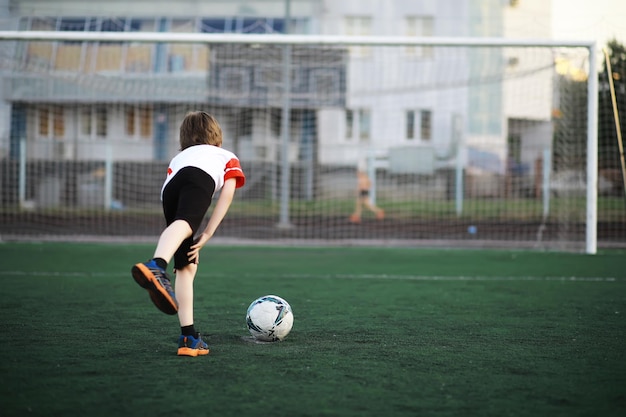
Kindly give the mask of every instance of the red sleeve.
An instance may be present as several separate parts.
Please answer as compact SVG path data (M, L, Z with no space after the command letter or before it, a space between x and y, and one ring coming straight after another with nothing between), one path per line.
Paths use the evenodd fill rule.
M232 158L227 162L225 169L224 179L225 181L231 178L236 178L236 188L242 187L245 183L245 176L241 167L238 159Z

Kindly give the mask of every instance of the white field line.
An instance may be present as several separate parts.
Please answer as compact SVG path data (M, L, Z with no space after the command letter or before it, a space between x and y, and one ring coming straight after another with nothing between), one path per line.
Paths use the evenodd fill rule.
M514 282L531 281L541 281L550 282L554 281L567 282L614 282L624 280L624 278L608 277L553 276L549 277L525 276L444 276L410 275L374 274L293 274L287 273L272 276L275 278L286 279L343 279L366 280L388 280L411 281L506 281ZM126 277L130 278L130 272L102 273L67 272L51 271L0 271L0 277L38 276L59 277L63 276L68 277ZM267 278L268 274L250 273L238 274L239 277L248 278ZM227 277L231 275L222 273L218 274L205 273L199 273L199 276L212 277Z

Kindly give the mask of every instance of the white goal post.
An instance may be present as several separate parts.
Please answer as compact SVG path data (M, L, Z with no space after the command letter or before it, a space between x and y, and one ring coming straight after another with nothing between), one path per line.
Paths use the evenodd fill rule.
M209 82L231 82L233 74L241 74L241 80L248 82L248 74L238 70L236 65L242 65L248 68L255 52L254 48L264 47L281 49L284 55L267 55L268 60L286 58L277 67L283 69L282 74L272 74L273 83L266 86L268 96L249 106L251 113L260 114L264 106L274 108L273 112L265 111L260 116L261 124L265 123L273 129L274 113L290 114L291 109L298 109L297 117L309 117L306 109L312 106L320 109L312 121L321 136L320 125L326 123L329 129L338 128L343 132L342 141L348 134L345 130L353 131L357 142L329 143L317 144L323 149L311 150L306 138L294 142L292 128L305 129L302 125L310 122L305 121L291 125L288 118L283 117L279 126L275 126L277 140L266 146L257 145L255 134L258 125L233 126L246 131L239 136L237 146L241 146L242 160L246 159L248 150L242 144L251 143L251 149L258 149L259 153L249 157L254 160L268 152L273 153L268 159L280 163L268 169L261 163L258 168L266 174L271 184L271 200L277 203L277 224L284 227L285 238L289 238L293 219L293 175L298 175L298 181L303 185L297 193L306 195L309 202L317 192L319 179L313 181L312 177L321 171L312 166L322 164L328 169L330 179L337 178L347 167L354 166L367 155L380 148L378 141L388 140L384 138L364 138L365 133L358 131L368 128L375 130L378 123L365 108L365 103L372 102L365 96L377 93L381 105L394 100L405 100L403 118L395 120L395 125L402 125L404 130L413 129L410 133L402 132L404 143L411 144L412 135L419 135L419 128L424 140L430 140L431 130L443 118L431 104L422 110L419 103L405 94L407 89L419 92L420 96L433 103L446 101L444 105L453 108L452 101L459 93L450 89L457 88L471 99L472 91L465 86L459 86L460 80L450 79L450 85L441 87L449 90L440 96L428 90L430 84L442 83L446 80L428 81L406 87L397 81L398 75L404 75L396 69L384 67L380 61L359 59L359 54L369 57L373 55L387 56L381 51L389 49L412 55L409 59L431 57L431 48L440 51L450 50L467 52L473 50L487 51L494 49L501 51L511 48L517 50L537 48L552 51L563 49L582 49L587 51L586 71L589 75L586 81L586 140L584 202L584 252L593 254L597 252L598 196L598 72L597 47L595 41L561 41L534 39L404 37L296 35L177 33L145 32L70 32L48 31L0 31L0 71L7 77L0 85L0 92L4 89L4 96L9 95L11 102L19 104L25 103L27 115L31 105L37 100L32 97L20 98L19 88L29 82L39 82L41 76L56 78L59 83L45 87L52 89L67 85L68 89L81 90L85 85L98 83L99 92L113 102L112 97L119 92L112 89L123 89L132 82L133 88L151 89L156 85L163 85L163 93L155 92L160 104L151 105L151 109L168 106L166 99L177 87L170 87L171 82L158 74L143 75L135 73L134 81L127 80L119 84L108 83L107 78L112 76L110 72L102 71L92 80L84 74L69 80L67 68L52 74L48 63L38 68L28 56L27 45L42 44L62 44L81 43L86 45L95 44L129 44L169 45L173 49L174 45L227 46L242 46L248 49L220 50L216 48L203 57L212 64L222 58L226 63L221 69L223 77L216 80L216 71L207 76ZM446 139L446 146L434 153L437 158L450 164L439 163L438 167L442 167L451 172L447 181L457 186L452 198L456 210L455 216L460 217L469 203L465 202L468 184L463 183L468 160L475 158L487 164L492 155L488 152L493 145L489 140L477 148L468 148L467 132L462 132L457 139ZM406 204L400 196L404 195L404 181L414 181L420 173L405 178L399 174L389 173L385 171L381 174L390 183L385 204L389 222L393 221L396 207L394 202L398 202L398 220L410 215L400 211L400 206ZM319 69L308 88L316 90L301 91L292 95L282 94L283 90L291 91L295 88L291 83L301 81L302 74L292 72L298 65L298 60L312 60L321 59L327 66ZM442 61L452 67L467 65L467 77L461 81L469 81L479 86L494 82L481 68L476 67L471 57L458 60L453 56L455 52L448 54L441 52ZM107 149L103 174L105 187L104 209L108 212L116 201L112 175L108 169L117 157ZM217 104L224 114L229 114L226 108L229 104L239 106L246 100L256 100L255 96L238 95L235 91L227 97L216 95L207 98L208 102ZM538 223L545 228L547 204L546 193L550 184L550 170L543 167L543 173L533 177L535 182L540 181L543 174L543 219L539 218ZM98 104L98 97L85 95L84 100L71 98L72 94L58 93L58 101L76 107L90 100ZM28 173L31 169L24 166L27 153L21 148L18 160L22 162L19 173L21 193L25 194ZM452 123L447 119L441 122L447 125L446 136L455 137L449 126L461 120L466 126L468 115L452 109L445 118L456 117ZM349 241L362 238L367 241L369 236L348 228L353 226L332 224L324 227L336 229L346 227L346 232L342 239ZM505 120L509 127L508 140L516 140L510 132L511 126L525 124L525 116L506 118L506 114L495 118L495 124ZM375 86L365 86L361 91L353 86L369 77L375 83L380 79L380 85L389 83L389 91L377 92ZM331 191L326 204L338 204L331 207L330 217L346 217L343 206L335 201L334 195ZM439 178L420 185L412 187L418 201L424 189L432 186L436 188ZM499 178L509 175L503 171L510 169L505 159L512 156L506 153L499 163L501 167L494 170ZM476 238L474 221L471 217L466 219L469 235L460 239L469 241ZM301 215L302 228L309 227L309 217L325 217L327 213L314 212ZM325 111L326 102L329 107L347 108L344 119L338 118L336 112ZM357 59L344 55L330 55L339 48L344 48L351 54L357 54ZM512 57L508 62L501 63L504 72L518 64ZM49 96L42 96L40 102L48 105L55 100L54 92ZM172 72L181 63L177 59L167 62ZM394 240L393 235L380 235L380 240L389 242ZM259 67L250 69L252 76L261 77ZM31 72L37 76L29 80L18 76ZM555 89L545 101L552 101L559 93ZM510 78L521 78L524 74L524 68L518 69L518 73ZM339 195L345 195L350 186L342 185ZM22 200L20 211L32 211ZM490 201L499 199L499 195L491 194L486 198ZM96 112L89 123L98 123L99 117ZM252 174L248 180L253 184L260 180ZM349 91L332 91L336 84ZM73 159L80 158L80 151L73 149ZM301 157L308 152L315 153L315 158ZM0 231L4 236L12 236L14 231ZM528 114L534 110L523 108L519 113ZM481 58L490 59L489 52L481 53ZM81 62L89 56L83 48ZM5 142L3 156L9 154L8 146ZM506 197L507 202L518 201L516 197ZM547 83L555 83L554 78L545 77ZM182 86L188 80L183 76L179 80ZM542 149L537 153L543 155L550 149ZM338 82L328 87L322 83L327 82ZM377 186L376 192L380 195L384 190ZM541 71L541 69L530 69L528 73ZM503 84L506 74L497 81ZM534 99L529 92L530 107ZM422 76L417 70L411 76ZM396 98L391 97L388 93L393 90ZM385 108L374 110L385 114ZM517 86L518 91L524 91L524 86ZM447 150L455 157L448 159ZM540 245L533 247L554 248L550 246ZM298 169L294 170L294 161L301 161L296 164ZM502 99L501 105L506 107L506 100ZM40 114L38 121L40 128L42 123ZM568 247L565 243L555 248ZM503 54L498 53L498 59L502 59ZM412 121L405 122L404 115ZM2 206L7 208L9 204L3 202ZM334 240L324 235L320 238ZM176 131L169 126L169 133ZM92 57L95 63L100 57ZM422 68L418 62L414 68ZM473 111L469 104L467 112ZM517 240L513 234L510 241ZM127 102L132 103L133 99L129 97ZM21 199L28 200L27 196L23 195ZM541 162L548 163L549 157ZM30 124L24 130L33 128ZM476 102L484 103L477 97ZM173 104L180 99L172 99ZM526 166L526 171L534 169ZM480 166L481 174L485 168ZM369 172L377 175L376 170ZM50 121L50 127L56 122ZM118 52L111 52L112 57ZM339 70L334 65L342 66ZM5 190L10 187L5 183ZM317 238L313 232L312 239ZM55 46L49 49L56 51ZM312 48L320 48L319 52ZM80 116L80 108L76 114ZM380 152L388 153L388 149ZM487 240L495 240L488 236ZM304 210L298 206L297 210Z

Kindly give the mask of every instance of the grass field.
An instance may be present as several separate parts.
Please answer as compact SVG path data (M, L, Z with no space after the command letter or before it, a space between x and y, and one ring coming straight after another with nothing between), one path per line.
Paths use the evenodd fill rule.
M211 245L203 250L196 286L196 326L205 334L212 353L206 357L179 357L175 355L179 330L177 318L160 313L128 274L132 264L151 256L153 245L30 243L0 243L1 382L0 416L259 416L622 416L626 411L626 251L609 251L593 256L563 253L506 251L346 248L231 247ZM296 317L292 332L282 343L252 344L244 322L246 307L254 298L273 292L289 301Z

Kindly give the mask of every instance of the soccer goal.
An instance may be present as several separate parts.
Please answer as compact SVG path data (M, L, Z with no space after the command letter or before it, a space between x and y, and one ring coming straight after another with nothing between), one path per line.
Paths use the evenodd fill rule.
M234 34L19 31L0 33L0 90L3 96L0 147L1 237L6 239L81 238L120 239L155 238L163 228L159 195L169 159L178 151L178 126L187 111L201 109L213 113L223 126L224 147L238 154L247 177L216 237L230 241L345 244L512 247L596 252L597 245L623 245L626 228L620 194L608 179L598 176L597 121L598 71L595 43L477 38L412 38ZM370 180L369 199L385 212L376 214L364 206L358 222L352 221L358 198L357 171L364 166Z

